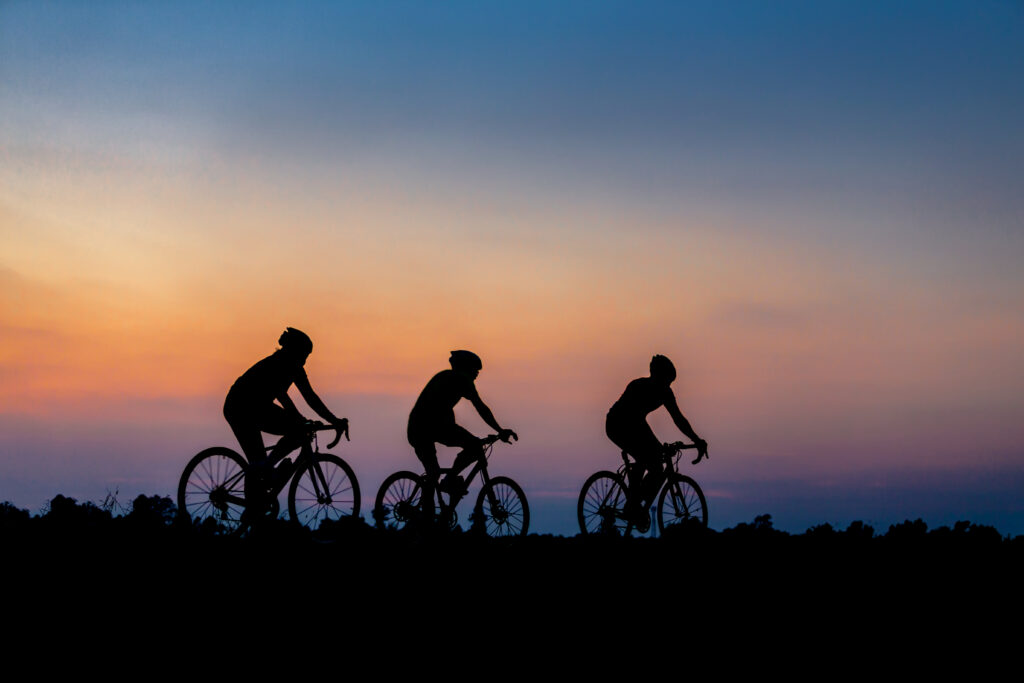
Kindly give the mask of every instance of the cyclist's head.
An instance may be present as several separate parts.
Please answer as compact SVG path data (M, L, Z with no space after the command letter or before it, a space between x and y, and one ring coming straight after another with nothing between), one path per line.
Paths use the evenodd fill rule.
M313 345L312 341L306 334L299 330L291 327L288 327L279 338L278 343L285 352L299 359L304 363L306 359L312 351Z
M471 375L474 379L482 368L482 361L475 353L465 350L456 350L451 352L449 362L453 370L464 374Z
M676 370L672 362L666 356L660 355L656 355L652 357L650 364L650 374L652 378L663 382L670 385L676 378Z

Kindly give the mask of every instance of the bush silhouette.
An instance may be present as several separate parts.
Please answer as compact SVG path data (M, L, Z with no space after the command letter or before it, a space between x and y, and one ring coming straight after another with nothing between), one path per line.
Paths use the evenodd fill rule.
M112 518L111 514L90 502L79 504L75 499L58 494L50 501L48 510L42 518L50 524L65 527L98 526L110 522Z
M6 501L0 504L0 530L8 531L25 528L28 524L30 519L29 511L18 508L11 503Z
M845 532L843 532L848 539L868 540L874 537L874 528L869 525L865 525L862 521L858 520L850 523Z
M139 526L156 528L172 524L176 518L177 508L173 501L168 497L139 495L133 502L131 511L125 518L131 522Z

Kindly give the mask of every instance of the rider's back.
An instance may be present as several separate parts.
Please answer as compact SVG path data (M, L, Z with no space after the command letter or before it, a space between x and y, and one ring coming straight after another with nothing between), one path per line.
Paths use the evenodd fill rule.
M263 404L273 402L275 398L286 392L293 382L306 373L303 367L297 364L294 358L279 350L257 362L237 379L228 392L228 401L236 401L251 404Z
M435 374L423 389L410 413L410 425L417 424L428 424L438 422L454 422L454 406L463 398L468 398L475 393L475 385L471 379L462 374L450 369L446 369Z
M674 397L671 388L666 384L649 377L641 377L630 382L621 396L611 408L608 414L609 418L628 421L639 420L645 420L647 415L668 402Z

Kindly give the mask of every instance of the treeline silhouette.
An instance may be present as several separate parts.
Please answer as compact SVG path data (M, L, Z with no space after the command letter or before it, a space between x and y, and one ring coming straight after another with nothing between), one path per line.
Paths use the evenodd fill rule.
M9 502L0 503L0 532L4 543L25 541L91 543L106 539L157 542L206 542L217 537L221 543L266 545L276 543L332 542L377 545L414 543L422 545L425 540L413 531L379 531L362 519L325 523L315 539L308 531L282 519L251 537L231 538L210 518L199 524L179 518L171 497L138 495L128 506L83 502L58 494L36 515ZM432 535L430 541L449 548L462 542L477 545L490 539L494 545L527 547L538 544L645 546L692 544L738 549L744 546L785 550L895 550L899 548L970 551L1002 549L1007 552L1024 552L1024 536L1002 535L995 527L958 520L954 525L931 528L921 519L903 521L881 532L857 520L840 530L825 522L798 534L775 528L770 514L763 514L751 521L718 531L697 526L670 529L660 538L611 538L596 536L569 538L535 535L526 538L484 539L461 529Z
M544 535L499 539L458 531L430 536L376 529L360 519L330 526L327 543L284 519L249 537L224 536L211 524L196 526L181 520L170 497L139 496L128 506L99 505L58 495L37 515L7 503L0 504L0 546L3 580L8 596L28 596L7 617L50 630L55 622L68 626L115 616L133 628L120 631L126 642L150 641L154 627L163 638L180 638L179 620L209 639L246 638L246 625L297 624L303 628L328 625L331 636L390 640L422 649L447 646L463 635L486 644L515 627L521 640L534 628L553 644L565 633L593 635L596 642L652 635L645 625L668 625L681 636L736 640L738 629L747 629L746 638L783 638L775 621L781 614L811 636L822 623L851 638L863 635L858 623L870 620L872 638L900 637L904 630L958 622L992 628L983 616L993 603L1010 607L1021 602L1020 574L1024 564L1024 536L1006 537L992 527L965 522L930 529L922 520L904 521L881 532L860 521L839 530L825 523L796 534L776 529L769 514L724 530L685 529L656 538L560 537Z
M120 538L185 541L219 537L226 543L304 542L315 540L308 531L282 519L270 525L261 534L228 540L224 530L210 518L199 524L178 517L176 505L170 497L138 495L127 507L114 500L108 503L79 502L73 498L58 494L36 515L9 502L0 503L0 532L5 543L34 539L50 541L60 539L86 543L105 538ZM883 534L861 521L854 521L842 530L825 522L800 533L791 533L775 528L770 514L763 514L748 522L718 531L697 526L670 528L660 539L638 536L630 538L611 538L596 536L560 539L566 543L603 544L647 544L716 543L722 546L743 544L760 547L838 549L843 547L860 550L873 547L891 549L901 547L970 550L990 548L1024 551L1024 535L1013 537L1001 534L995 527L958 520L953 526L931 528L921 519L890 525ZM322 532L317 534L315 541L369 543L376 539L378 543L423 541L415 532L379 531L361 519L324 523ZM461 539L483 541L470 531L456 530L431 536L433 542L456 543ZM493 539L497 545L531 545L529 538ZM551 535L533 535L538 539L555 542Z
M672 581L749 584L748 572L764 581L805 586L853 579L858 585L890 590L894 577L917 573L916 584L943 575L958 583L980 571L987 571L986 581L1007 568L1024 569L1024 536L1004 536L995 527L963 521L930 529L922 519L904 521L881 532L859 520L840 530L824 523L794 534L776 528L768 514L717 532L700 526L672 528L659 538L537 535L496 539L460 529L425 536L413 531L379 530L361 518L323 524L316 536L285 519L267 524L257 533L240 537L228 535L210 519L199 525L179 516L170 497L140 495L129 505L99 505L58 495L37 515L7 503L0 504L0 540L9 557L47 558L57 554L73 558L96 574L107 564L147 561L154 572L195 574L194 557L204 557L204 566L236 571L238 581L291 572L306 562L374 584L392 580L401 585L411 574L434 585L459 585L461 581L501 582L506 590L540 571L550 585L616 585L624 579L642 583L663 576Z

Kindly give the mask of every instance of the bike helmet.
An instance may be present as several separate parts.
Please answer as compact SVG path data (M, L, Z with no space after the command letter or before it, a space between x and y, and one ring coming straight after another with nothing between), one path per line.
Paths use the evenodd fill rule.
M311 339L305 333L289 326L282 334L278 341L279 345L284 349L289 351L307 355L311 353L313 346Z
M482 369L482 361L475 353L465 350L455 350L451 352L449 360L452 369L456 370L479 371Z
M673 364L666 356L660 355L656 355L652 357L650 364L650 371L651 377L664 380L670 383L675 380L677 375L676 370Z

